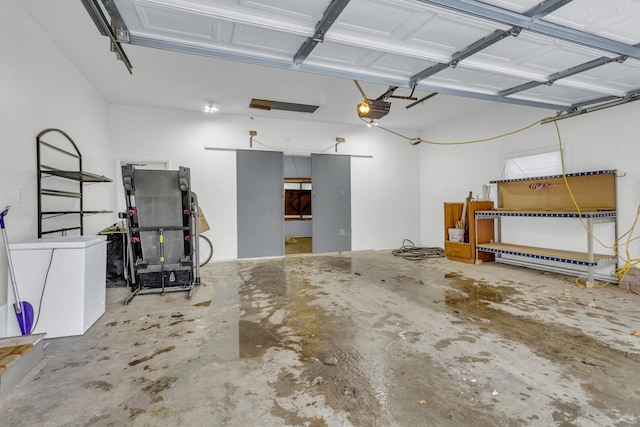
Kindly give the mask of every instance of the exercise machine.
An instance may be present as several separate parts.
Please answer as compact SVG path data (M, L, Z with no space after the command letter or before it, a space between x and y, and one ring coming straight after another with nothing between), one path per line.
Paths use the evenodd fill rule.
M199 219L197 197L191 190L190 168L180 167L178 171L137 169L132 165L124 165L121 169L127 209L120 217L126 219L127 237L127 248L129 263L129 281L132 291L131 295L125 300L125 306L138 295L147 294L164 294L168 292L187 292L190 300L195 286L200 284L200 274L198 256Z

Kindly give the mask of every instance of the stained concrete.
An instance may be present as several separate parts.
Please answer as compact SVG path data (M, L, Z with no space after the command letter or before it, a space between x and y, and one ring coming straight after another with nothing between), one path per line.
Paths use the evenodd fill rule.
M497 264L469 265L441 259L410 261L393 257L389 252L357 252L322 256L303 255L274 260L216 263L203 267L203 282L190 302L183 293L140 296L124 307L126 288L108 288L107 311L84 336L48 339L43 361L0 404L0 426L392 426L631 426L640 424L640 336L640 296L611 285L593 290L576 287L574 278Z
M287 241L285 238L285 255L296 254L303 254L312 253L312 237L295 237L294 241Z

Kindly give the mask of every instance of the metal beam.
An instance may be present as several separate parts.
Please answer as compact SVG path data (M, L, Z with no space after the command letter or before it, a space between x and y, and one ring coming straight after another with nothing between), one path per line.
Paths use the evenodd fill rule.
M120 12L115 4L114 0L101 0L110 17L116 33L115 35L119 42L129 43L129 32L126 24Z
M481 2L473 0L417 0L423 3L441 7L461 13L504 24L522 28L547 36L560 39L592 48L612 52L618 55L623 55L636 59L640 59L640 48L573 29L537 19Z
M542 85L547 84L547 81L531 81L526 83L510 88L498 92L498 96L508 96L514 93L525 91Z
M259 58L251 55L235 53L220 49L216 49L197 46L191 46L169 41L163 41L131 34L131 44L139 46L163 49L182 53L193 54L278 68L312 73L351 80L364 81L385 85L393 85L405 88L412 88L407 80L391 79L386 76L378 76L374 74L359 73L348 71L343 71L328 67L314 66L302 64L294 64L287 60L280 60L269 58ZM513 104L555 110L570 111L572 106L561 104L557 104L502 97L484 93L474 92L433 85L426 85L418 84L415 89L430 92L437 92L441 94L465 97L483 100Z
M117 37L99 5L97 0L81 0L88 13L101 34L108 37L111 42L111 49L116 52L117 58L123 61L130 74L132 74L132 65L122 47Z
M464 49L453 54L449 63L439 63L420 72L411 77L411 83L414 84L449 67L454 67L461 61L511 35L517 36L522 28L515 26L508 30L496 30L491 34L471 44ZM545 0L525 12L524 16L535 18L542 17L568 3L573 0Z
M294 56L294 63L298 64L302 63L315 47L319 43L323 42L325 34L333 24L349 2L351 0L332 0L332 1L324 12L320 21L318 21L315 27L314 35L308 38L299 49L297 53Z
M528 83L504 90L498 93L499 96L507 96L514 93L526 90L545 84L551 85L558 80L614 62L622 63L628 58L625 56L619 56L614 58L605 57L601 57L556 73L550 75L546 81L533 81ZM640 44L636 44L634 47L640 48Z
M607 102L603 102L604 98L590 102L598 104L594 105L588 106L585 108L581 108L565 113L558 113L555 117L551 117L542 121L541 124L545 124L568 118L613 107L624 104L640 100L640 89L629 92L626 96L617 98L615 97Z
M627 93L624 97L603 97L596 100L589 101L574 105L574 110L580 108L587 107L583 109L588 111L587 112L600 110L600 109L612 107L613 106L635 101L640 100L640 89L636 89Z
M565 5L571 2L573 0L544 0L539 3L535 6L528 10L525 14L527 16L535 19L543 17L551 13Z
M453 67L457 66L458 62L463 60L468 57L505 38L512 34L512 30L495 30L493 33L471 44L464 49L454 53L452 56L450 61L446 63L439 63L420 72L411 77L410 81L412 85L416 84L418 82L449 67Z
M439 94L436 92L434 92L406 106L405 108L408 109L414 106L434 97Z
M584 101L572 105L572 110L579 110L590 105L598 104L606 102L610 102L619 99L619 97L611 95L610 96L606 96L586 101Z
M438 92L439 94L457 96L489 101L525 106L559 111L570 111L572 107L568 105L558 104L514 98L502 97L495 95L478 92L474 92L435 85L419 85L415 88L418 90L432 92Z
M392 96L395 91L400 87L392 85L388 87L387 91L386 91L377 98L375 99L381 101L385 101L390 97Z
M619 58L600 57L600 58L595 59L558 72L554 73L549 76L549 81L554 81L587 71L607 64L613 62L618 62Z
M551 85L557 80L581 73L585 71L593 69L612 62L616 62L618 58L601 57L585 63L549 75L546 81L532 81L524 84L500 91L497 95L502 96L507 96L519 92L543 85Z

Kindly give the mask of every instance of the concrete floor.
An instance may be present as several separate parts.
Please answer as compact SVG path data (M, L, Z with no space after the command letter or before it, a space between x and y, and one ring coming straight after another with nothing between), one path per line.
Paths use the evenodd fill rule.
M322 256L289 256L284 259L210 264L203 269L203 283L190 302L183 293L139 296L128 306L121 304L129 290L109 287L107 311L84 336L48 340L43 361L0 404L0 426L441 426L607 426L640 425L640 338L632 332L640 329L640 296L611 286L599 289L577 288L570 277L496 264L470 265L439 259L411 262L384 252L359 252Z
M285 255L296 254L303 254L312 253L312 237L296 237L294 242L285 242Z

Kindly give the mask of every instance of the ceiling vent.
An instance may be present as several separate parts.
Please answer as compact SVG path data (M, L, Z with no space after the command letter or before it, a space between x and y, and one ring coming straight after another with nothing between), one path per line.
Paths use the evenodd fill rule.
M277 110L297 112L310 113L314 113L319 106L315 105L292 103L252 98L249 107L252 108L264 110Z

